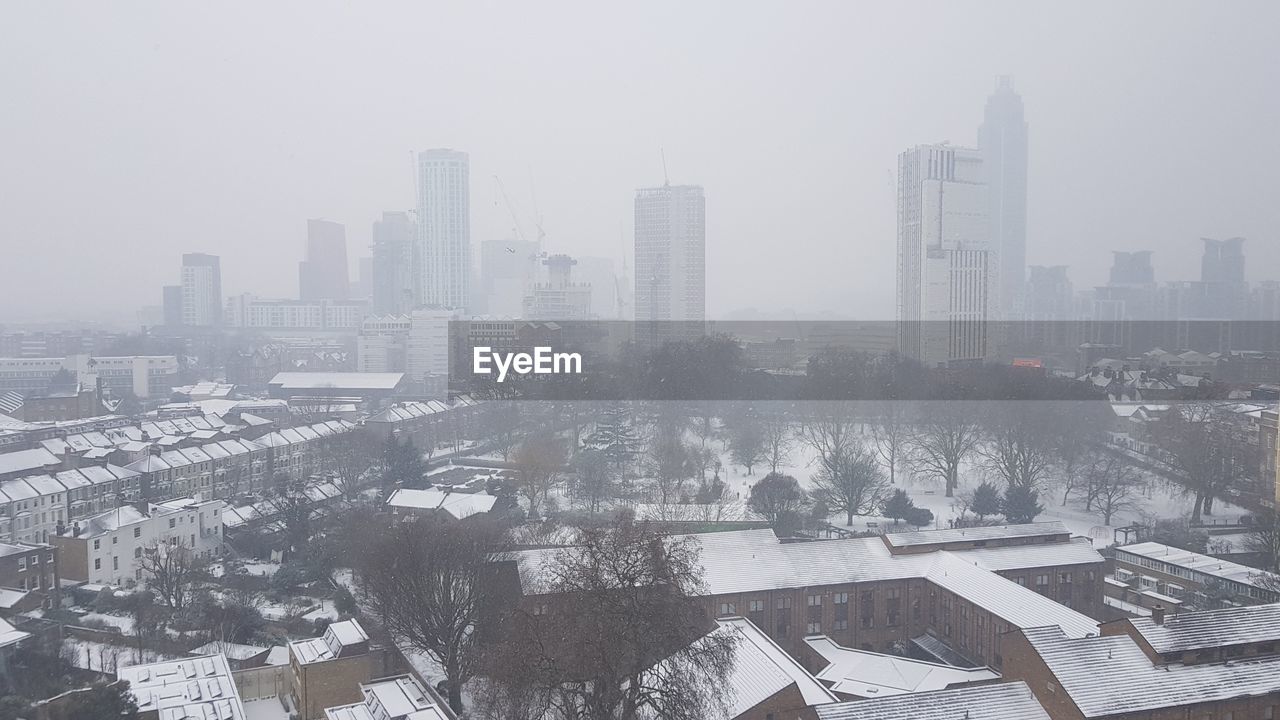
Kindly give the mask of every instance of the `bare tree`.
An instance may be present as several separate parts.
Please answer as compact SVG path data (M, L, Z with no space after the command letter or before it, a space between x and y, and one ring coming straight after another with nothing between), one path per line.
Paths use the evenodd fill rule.
M762 424L764 444L763 459L769 466L770 472L775 472L789 460L794 443L792 432L791 423L785 415L774 415L764 420Z
M551 489L558 482L560 474L565 469L565 449L562 442L552 434L544 433L524 439L514 453L511 459L517 470L517 491L528 502L530 514L539 514L549 495Z
M1246 537L1245 546L1249 552L1257 553L1263 560L1266 569L1273 573L1280 573L1280 512L1274 509L1266 509L1253 517L1253 527Z
M523 426L519 404L512 401L496 400L491 403L493 407L489 408L484 414L486 434L490 442L501 454L504 461L508 461L513 450L521 444L521 438Z
M765 431L761 422L753 417L741 422L731 430L729 442L731 457L735 463L744 468L749 476L755 465L766 459L767 448Z
M748 500L748 507L766 518L770 525L776 527L790 517L798 515L808 504L807 495L794 477L778 473L770 473L752 486Z
M353 499L360 489L367 475L381 460L376 443L361 430L353 430L322 439L319 452L321 472L332 480L347 499Z
M205 576L205 562L195 554L193 549L177 537L172 537L172 542L152 541L144 546L141 555L137 560L147 587L158 595L170 610L179 611L186 607L199 583Z
M698 598L703 592L697 542L665 536L657 526L624 520L614 526L583 529L579 545L559 553L541 568L550 598L545 614L515 617L488 666L485 717L633 720L660 718L668 720L698 720L724 715L728 675L734 663L736 643L730 634L714 631L715 624L707 618Z
M357 598L367 612L377 619L397 643L429 655L445 671L448 702L455 712L463 711L462 686L476 671L485 622L496 622L502 588L494 579L492 558L503 550L501 527L482 518L474 518L462 523L419 522L394 524L375 535L363 550L357 581Z
M1100 443L1105 417L1100 414L1108 411L1106 404L1093 401L1054 404L1054 412L1062 412L1062 420L1053 443L1053 452L1063 492L1062 505L1066 505L1072 491L1078 488L1081 475L1080 469L1088 464L1092 450ZM1086 510L1092 507L1091 502L1087 502Z
M852 419L849 406L845 404L817 403L812 413L799 428L798 435L799 441L814 451L820 471L838 475L841 463L849 456L849 450L857 443L856 426Z
M815 500L826 504L830 510L846 513L846 525L852 525L853 516L873 512L879 509L884 501L889 485L871 450L855 446L846 450L847 456L837 463L838 470L832 471L823 468L813 476L814 486L812 495Z
M572 489L577 498L586 502L590 512L598 512L604 500L614 496L617 491L617 470L603 450L588 448L579 452L572 462L575 473Z
M273 487L264 502L264 506L272 517L276 519L283 527L287 548L290 552L300 552L311 540L314 530L314 522L318 512L318 503L307 481L302 478L280 473L274 478Z
M879 403L879 410L872 425L873 443L875 454L889 474L889 484L896 484L896 470L903 461L906 455L911 434L911 420L903 404L896 402Z
M910 462L917 472L945 481L946 497L953 497L959 481L959 469L961 464L976 448L981 440L981 430L974 418L975 409L971 403L958 401L944 401L930 404L924 411L908 443Z
M660 503L665 504L682 494L686 481L694 475L694 463L690 449L683 441L681 432L673 428L660 428L655 432L648 449L648 465L653 477L653 483L659 494Z
M1118 512L1135 509L1143 484L1142 474L1129 460L1118 455L1104 451L1096 453L1084 470L1089 487L1090 496L1103 516L1103 525L1110 525L1112 517Z
M1047 477L1056 460L1055 443L1057 436L1058 415L1039 403L1013 402L992 403L985 414L986 436L975 448L988 467L1003 479L1008 487L1019 486L1038 488Z
M1154 424L1150 437L1160 449L1163 459L1189 494L1194 496L1192 523L1199 522L1203 514L1212 514L1214 500L1230 493L1239 481L1252 475L1257 466L1251 459L1252 448L1248 444L1249 431L1241 417L1228 409L1219 409L1208 403L1186 403L1169 408Z

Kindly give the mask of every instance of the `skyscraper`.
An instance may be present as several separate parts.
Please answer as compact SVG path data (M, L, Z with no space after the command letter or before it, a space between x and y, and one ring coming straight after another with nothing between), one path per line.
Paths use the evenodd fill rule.
M900 352L931 366L961 361L980 361L991 357L993 347L989 323L996 290L996 278L987 217L988 204L980 151L939 144L912 148L899 155L897 243L897 315Z
M181 321L184 326L216 326L221 324L222 295L220 273L220 261L218 256L199 253L188 253L183 255L183 261L181 273Z
M640 321L704 321L706 314L705 288L706 284L705 251L705 199L702 187L693 185L665 186L637 190L635 201L635 320Z
M415 307L413 245L416 232L413 223L407 212L384 211L381 220L373 222L372 240L372 289L373 309L376 314L405 314Z
M304 301L324 300L344 300L348 298L350 289L345 229L342 224L316 219L308 219L307 224L308 231L305 260L299 263L299 298Z
M1201 281L1207 283L1222 283L1243 285L1245 281L1245 256L1243 250L1244 238L1235 237L1224 240L1201 238L1204 245L1204 251L1202 257Z
M469 157L467 153L448 149L433 149L418 153L418 169L417 197L418 229L414 281L417 304L450 309L462 309L468 305L471 268L469 197Z
M983 156L984 180L988 187L988 213L992 243L990 250L997 258L998 295L993 306L993 314L1003 319L1019 319L1025 308L1028 135L1021 97L1013 90L1011 77L1001 76L997 82L997 89L988 99L979 133L979 147Z

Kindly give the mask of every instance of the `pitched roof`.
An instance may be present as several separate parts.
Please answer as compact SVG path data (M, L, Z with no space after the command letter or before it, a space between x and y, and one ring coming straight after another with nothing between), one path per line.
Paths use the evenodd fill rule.
M865 698L889 697L895 695L946 689L948 686L997 679L1001 676L988 668L964 668L844 647L824 635L806 637L804 642L829 664L817 675L818 679L831 683L831 689L838 693Z
M1032 628L1023 630L1024 635L1086 718L1104 717L1124 713L1146 712L1162 708L1280 692L1280 656L1238 661L1187 665L1176 663L1154 665L1131 636L1123 635L1067 639L1058 628Z
M725 634L734 640L733 666L728 678L728 717L733 718L744 713L792 684L796 685L805 703L811 706L835 702L837 698L821 683L747 619L739 617L717 619L717 632Z
M885 698L855 701L816 707L817 717L821 720L959 720L966 718L977 720L1050 720L1050 716L1035 698L1025 683L1020 681L940 691L908 694Z
M1157 653L1172 653L1259 642L1280 641L1280 603L1187 613L1166 618L1162 625L1158 625L1150 618L1139 618L1128 620Z
M1252 586L1258 586L1258 575L1270 575L1264 571L1206 555L1154 542L1144 542L1115 548L1115 553L1126 553L1164 562L1212 577ZM1280 577L1272 576L1275 580L1280 581Z

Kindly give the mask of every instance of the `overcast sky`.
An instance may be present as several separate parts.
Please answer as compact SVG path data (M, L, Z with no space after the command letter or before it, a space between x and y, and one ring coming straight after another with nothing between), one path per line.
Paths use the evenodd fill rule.
M1155 249L1158 280L1196 278L1201 237L1246 236L1250 280L1280 276L1280 42L1280 2L800 2L486 3L447 3L5 3L0 17L0 320L112 315L131 322L139 305L159 304L161 285L176 283L182 251L221 254L224 292L293 297L308 217L345 223L353 257L367 253L371 224L383 209L405 209L412 203L410 151L448 146L471 153L473 243L509 235L512 223L492 178L501 175L527 233L533 233L534 192L552 251L620 257L630 246L633 189L662 182L661 147L673 182L703 184L707 195L709 312L714 316L747 306L881 318L893 316L895 155L909 145L940 141L971 145L997 74L1013 74L1030 122L1029 264L1069 264L1077 288L1102 282L1112 249Z

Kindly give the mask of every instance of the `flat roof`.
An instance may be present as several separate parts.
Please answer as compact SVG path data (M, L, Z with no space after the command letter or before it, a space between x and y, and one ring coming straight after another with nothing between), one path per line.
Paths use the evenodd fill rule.
M1019 681L947 690L910 694L878 699L860 700L816 707L817 717L821 720L950 720L970 717L976 720L1050 720L1050 716L1039 703L1025 683Z
M269 386L277 386L283 389L334 389L392 390L402 382L405 373L389 372L385 373L337 372L282 372L276 374L269 382Z
M1048 521L1048 522L964 528L910 531L884 534L884 541L892 547L901 548L959 542L977 541L997 539L1020 538L1061 535L1070 535L1069 531L1061 521Z
M245 712L226 658L221 653L199 657L128 666L116 670L117 678L129 682L140 712L157 712L160 720L183 720L189 718L215 718L219 720L246 720Z
M1214 577L1254 587L1266 587L1259 584L1255 577L1269 575L1280 586L1280 576L1276 576L1261 570L1202 554L1154 542L1144 542L1115 548L1116 553L1126 553L1164 562Z

